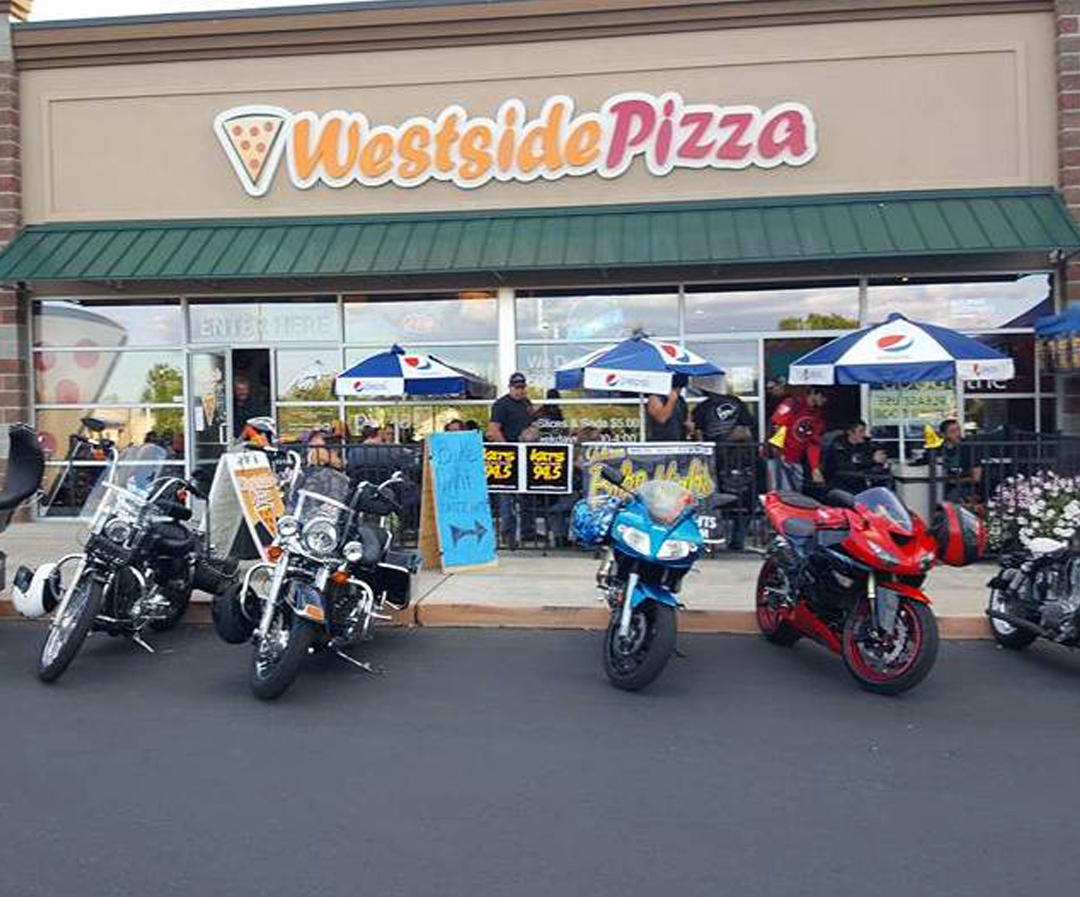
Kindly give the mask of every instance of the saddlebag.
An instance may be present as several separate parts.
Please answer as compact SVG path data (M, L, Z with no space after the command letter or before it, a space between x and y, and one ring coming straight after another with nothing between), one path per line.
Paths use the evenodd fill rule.
M376 595L385 594L385 601L399 609L407 608L411 600L411 587L413 575L418 571L421 561L420 556L414 551L389 550L382 561L376 567L371 583Z
M214 558L199 558L195 561L193 580L193 588L211 595L222 595L230 586L235 583L238 564L237 560L233 558L218 559Z

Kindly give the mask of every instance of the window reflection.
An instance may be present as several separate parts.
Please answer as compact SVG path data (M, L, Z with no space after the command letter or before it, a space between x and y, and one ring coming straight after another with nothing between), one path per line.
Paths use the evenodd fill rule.
M1012 280L951 283L913 283L871 284L868 293L868 316L871 323L883 320L892 312L899 312L918 321L964 330L1033 327L1037 317L1054 312L1050 274L1037 274L1020 277Z
M718 287L688 287L685 298L686 333L719 333L745 331L832 330L854 329L858 327L858 285L854 284L796 289L779 289L735 290Z
M183 404L183 358L180 352L108 352L89 349L75 352L46 350L34 352L36 402L40 404L129 403L154 403Z
M284 401L326 401L334 399L334 380L341 369L341 351L337 349L276 350L276 387L278 399Z
M169 345L178 346L184 342L181 309L176 300L118 304L107 302L72 299L38 301L33 303L33 340L35 346L62 347L91 347L104 348L122 346Z
M184 408L180 407L170 408L124 408L88 407L77 409L38 409L36 425L48 461L65 461L73 447L79 445L78 436L111 441L118 450L150 441L167 446L174 458L183 459ZM83 422L83 417L104 423L104 429L91 430Z
M240 343L293 342L336 342L341 338L337 305L332 299L317 301L305 298L249 302L196 302L189 307L191 343L230 345Z
M727 390L738 396L752 396L757 394L759 377L758 356L758 343L755 339L744 341L732 341L688 342L687 348L712 362L725 371Z
M496 345L458 346L425 345L422 350L423 354L435 356L440 360L478 376L492 384L499 385L498 370L498 350ZM346 349L346 369L376 353L376 349L365 349L352 347Z
M495 340L498 336L496 297L489 291L464 291L442 296L398 296L358 295L346 296L344 308L346 338L348 342L388 348L396 342L406 346L441 341L478 340Z
M516 299L516 319L519 339L581 340L606 338L614 341L631 336L635 330L642 330L651 335L678 333L679 302L677 288L668 290L638 293L591 291L521 294Z

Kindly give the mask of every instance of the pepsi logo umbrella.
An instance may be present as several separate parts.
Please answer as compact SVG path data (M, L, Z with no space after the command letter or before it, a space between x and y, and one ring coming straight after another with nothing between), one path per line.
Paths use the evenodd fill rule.
M673 375L700 376L715 375L723 373L717 366L698 355L676 344L638 335L619 343L592 351L556 370L556 388L572 390L578 389L656 394L667 393L671 388Z
M790 366L790 383L805 385L856 385L860 384L901 385L927 381L1009 380L1014 376L1014 364L1011 358L973 338L948 328L913 321L894 313L884 322L838 338L800 358Z
M363 397L440 396L464 396L472 398L490 398L494 393L494 388L481 377L428 355L408 351L396 345L389 350L364 359L335 377L335 393L340 396Z

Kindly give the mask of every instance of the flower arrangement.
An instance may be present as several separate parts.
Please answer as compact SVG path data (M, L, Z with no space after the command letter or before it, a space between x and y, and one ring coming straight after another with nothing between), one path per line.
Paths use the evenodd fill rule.
M1041 471L1034 474L1010 476L997 488L987 506L988 539L992 550L999 550L1012 546L1029 544L1032 539L1040 536L1069 541L1080 529L1080 477L1062 477L1052 472Z

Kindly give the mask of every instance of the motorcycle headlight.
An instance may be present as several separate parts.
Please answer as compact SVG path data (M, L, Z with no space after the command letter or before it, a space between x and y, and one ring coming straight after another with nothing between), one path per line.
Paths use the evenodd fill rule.
M290 516L282 516L277 523L277 529L279 534L283 537L287 538L296 535L300 529L300 522L296 517Z
M350 541L344 545L343 552L345 559L350 563L357 563L361 561L364 554L364 550L363 546L360 542Z
M625 524L621 524L617 529L617 534L625 543L631 549L640 554L647 556L651 554L651 541L649 536L646 532Z
M112 541L121 544L126 543L132 532L132 525L127 521L122 519L114 518L106 522L103 531L105 536Z
M684 540L668 539L661 546L656 556L659 559L682 559L688 557L694 549L693 543Z
M302 538L305 546L311 553L322 555L331 554L336 547L338 535L336 528L331 521L320 519L310 521L304 526Z

